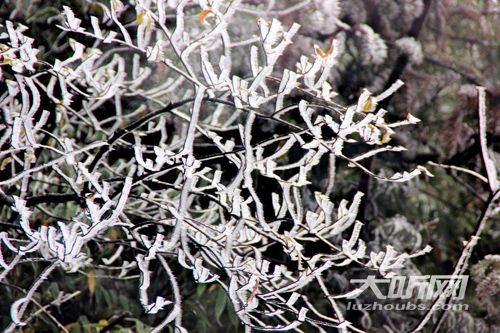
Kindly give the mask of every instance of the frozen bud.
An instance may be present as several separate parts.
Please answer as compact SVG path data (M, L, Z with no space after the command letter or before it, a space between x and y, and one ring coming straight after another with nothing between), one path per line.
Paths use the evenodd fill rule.
M411 37L404 37L399 39L395 42L396 46L405 54L408 56L409 60L413 63L418 64L422 63L423 59L423 53L421 45L418 41Z
M387 47L384 41L379 34L375 33L371 27L365 24L361 24L357 29L356 34L359 40L360 46L360 51L363 64L368 65L370 64L379 65L383 63L387 56Z
M341 14L342 9L340 4L338 0L314 0L313 3L314 7L325 15L331 18L335 17L338 18Z
M424 5L422 0L403 0L402 2L403 8L403 12L408 16L414 19L418 17L423 13Z
M304 30L310 32L320 33L326 35L331 34L336 31L336 23L335 16L331 16L327 14L321 10L317 9L311 9L305 11L300 14L300 23Z

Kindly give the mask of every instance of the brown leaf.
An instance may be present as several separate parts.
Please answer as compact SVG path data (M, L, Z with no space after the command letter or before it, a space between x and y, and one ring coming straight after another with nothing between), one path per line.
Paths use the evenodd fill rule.
M198 19L200 24L205 24L206 19L209 15L213 15L214 14L211 8L210 8L202 10L199 14L198 17Z

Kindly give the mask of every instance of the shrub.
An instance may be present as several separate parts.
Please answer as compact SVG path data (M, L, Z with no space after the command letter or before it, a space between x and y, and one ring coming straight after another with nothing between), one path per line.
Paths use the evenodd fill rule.
M377 91L365 89L350 103L341 103L329 80L351 38L356 43L364 66L382 65L388 56L386 41L368 25L342 22L337 1L314 1L297 20L323 25L330 14L335 33L320 45L294 44L300 25L288 19L309 5L309 0L287 7L273 2L251 6L241 1L111 1L107 4L89 1L83 8L64 6L61 15L52 18L69 47L42 52L27 27L8 20L3 24L1 60L5 91L0 100L3 111L0 194L3 204L0 255L0 280L16 299L10 306L10 320L5 329L7 333L27 324L51 306L59 305L80 294L67 292L70 279L82 289L81 276L91 297L97 293L96 279L102 276L118 281L137 278L137 299L146 314L162 314L163 320L149 323L155 333L172 323L176 331L185 332L186 298L201 284L217 290L215 310L218 319L227 303L246 329L278 330L339 328L343 332L361 330L346 317L344 300L361 292L340 282L363 271L386 277L410 275L413 267L407 260L432 251L403 217L388 220L395 230L405 230L414 237L405 249L386 242L389 238L383 226L363 235L364 217L359 213L364 193L355 187L347 191L337 189L344 179L360 172L379 182L402 183L433 175L422 165L394 172L389 167L376 171L362 163L376 156L406 150L400 145L390 145L399 128L420 122L412 113L392 119L386 109L388 99L404 85L400 79ZM464 247L452 274L461 275L487 218L492 214L499 190L496 169L486 147L486 113L484 89L480 88L480 138L487 175L491 195L474 234ZM423 61L418 42L412 36L399 39L396 44L412 62ZM418 324L424 326L438 309L432 306ZM34 269L34 279L25 282L24 266ZM51 280L52 300L40 291ZM50 314L49 318L61 329L66 325ZM432 304L437 305L448 302L446 293ZM109 322L92 326L105 331ZM423 15L423 7L413 16ZM283 22L271 16L284 16ZM115 300L103 300L112 306Z

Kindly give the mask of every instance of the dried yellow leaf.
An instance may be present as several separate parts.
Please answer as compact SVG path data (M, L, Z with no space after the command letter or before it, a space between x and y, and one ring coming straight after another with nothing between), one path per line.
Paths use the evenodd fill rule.
M96 283L95 272L96 271L92 270L88 273L87 280L87 285L91 296L95 293L96 287Z
M107 321L108 320L102 319L98 321L98 325L103 326L103 327L108 325L110 323Z
M372 98L370 95L366 101L363 106L363 111L367 113L372 112L373 110L373 105Z
M92 14L96 15L99 17L105 16L104 15L104 11L101 5L97 4L98 3L94 3L90 6L89 11L89 13Z
M387 131L385 132L384 132L381 139L381 143L384 144L390 141L391 139L390 135L388 131Z
M199 19L200 24L204 24L206 20L209 15L213 15L214 14L211 8L208 8L201 11L198 16L198 21Z
M10 157L6 157L2 162L0 166L0 170L3 171L12 160L12 158Z
M122 4L120 0L112 0L111 3L111 7L113 11L117 11L118 9L122 7Z
M329 56L333 53L334 47L333 49L333 45L331 45L328 49L327 51L323 51L320 47L316 46L315 47L315 51L318 56L322 58L325 58Z
M249 297L248 298L248 302L250 302L256 295L259 288L259 281L257 280L254 287L253 288L251 293ZM299 259L300 261L300 256Z
M146 31L148 31L148 33L151 29L152 21L148 15L144 12L142 11L138 14L137 15L136 20L136 24L139 26L145 23L146 27Z
M118 230L114 229L112 229L110 233L110 239L113 240L117 240L119 238L119 234Z
M145 14L145 12L141 11L138 15L137 13L136 21L137 25L141 25L143 22Z
M24 160L25 160L32 163L36 162L36 157L33 151L28 151L24 153Z

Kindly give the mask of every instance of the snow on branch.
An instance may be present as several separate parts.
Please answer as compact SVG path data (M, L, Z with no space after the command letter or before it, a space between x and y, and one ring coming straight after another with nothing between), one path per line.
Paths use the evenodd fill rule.
M401 126L412 126L420 120L411 115L395 123L386 119L387 112L376 105L396 92L404 84L400 81L378 94L365 89L352 105L341 106L333 102L332 73L342 53L341 37L331 39L323 46L314 45L311 55L301 54L295 68L283 68L282 62L301 27L296 23L283 23L278 18L258 17L238 28L240 15L273 13L274 0L265 11L248 9L245 1L186 1L112 0L108 5L98 4L104 15L81 18L76 8L61 7L60 30L72 33L63 56L50 62L39 62L36 43L25 27L7 21L1 27L0 58L15 74L0 98L0 106L6 115L5 140L11 146L1 152L2 168L10 170L0 182L2 202L6 201L16 227L0 233L0 280L9 275L21 260L51 262L51 266L36 278L28 295L11 304L12 330L22 325L30 298L52 269L60 268L63 274L78 273L95 265L116 266L120 278L129 276L136 266L140 273L138 300L147 314L164 314L164 321L151 331L158 332L170 322L182 333L182 288L170 265L189 271L191 280L200 284L218 284L227 294L238 318L248 327L272 331L297 330L305 323L322 327L338 327L343 331L360 331L345 319L321 276L355 265L387 277L399 274L408 259L430 252L429 245L408 255L387 243L384 250L370 248L363 236L364 222L358 215L365 194L354 190L349 198L335 197L339 169L365 173L384 182L407 182L421 175L433 176L422 166L386 177L365 168L360 161L378 154L403 151L404 147L386 145ZM366 64L380 64L388 57L385 42L369 26L360 25L356 30ZM492 192L498 190L497 172L486 146L484 90L479 90L481 148ZM151 267L159 262L172 288L173 295L156 295L151 287L158 279ZM305 293L314 284L330 301L330 315L320 313ZM320 185L318 169L329 159L328 186ZM339 15L339 3L314 1L315 11L325 7ZM108 242L114 253L91 252L89 243L103 244ZM309 243L322 243L328 250L324 253L308 253ZM236 48L230 39L243 36L247 42ZM310 4L307 0L291 6L294 11ZM42 215L50 217L48 223L39 223ZM132 254L133 262L127 261L122 253ZM335 18L336 26L348 25ZM66 205L63 214L57 205Z

